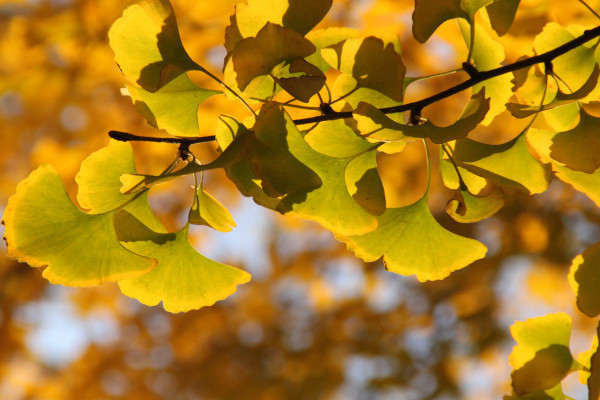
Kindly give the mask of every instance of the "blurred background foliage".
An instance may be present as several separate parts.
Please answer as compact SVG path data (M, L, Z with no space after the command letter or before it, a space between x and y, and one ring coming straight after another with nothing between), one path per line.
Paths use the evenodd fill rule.
M593 322L578 312L566 278L572 257L600 239L600 212L588 198L555 180L546 194L530 196L508 191L505 207L492 218L475 224L457 225L444 213L444 205L451 195L436 180L430 206L441 223L456 232L480 239L489 247L488 257L438 282L418 283L415 279L386 272L380 262L363 264L317 225L276 215L241 197L220 171L205 176L206 188L232 210L239 228L224 235L199 228L193 231L198 249L209 257L244 268L253 274L253 280L227 300L188 314L169 315L160 307L146 307L120 294L115 283L82 290L49 285L37 270L0 256L0 399L29 399L375 399L497 399L511 390L508 355L514 344L507 328L515 321L560 310L574 316L573 350L575 354L590 347L594 329ZM145 135L161 135L137 114L128 97L119 94L124 83L107 42L107 30L130 0L0 0L0 207L4 207L17 184L41 163L50 163L59 171L73 199L77 189L73 180L83 159L108 143L107 131L114 129ZM426 75L457 68L467 52L457 23L447 21L425 45L417 44L411 34L412 0L336 0L327 18L318 27L347 26L359 29L365 35L399 35L409 76ZM173 1L184 43L193 59L217 72L223 67L223 35L237 0L177 0ZM532 52L532 41L546 23L596 25L597 20L575 0L522 0L515 22L509 33L501 38L509 62ZM397 155L380 155L379 166L391 205L408 204L421 195L426 179L422 146L416 145ZM157 187L151 194L151 205L171 230L180 227L191 200L190 181L178 181ZM158 172L176 155L173 144L134 144L139 171ZM475 130L471 138L490 143L502 143L518 134L524 124L504 112L492 125ZM223 98L210 98L200 108L201 134L211 134L219 114L247 115L237 103ZM424 113L436 123L445 124L457 119L468 93L434 104ZM458 82L463 76L452 75L411 86L406 102L430 95ZM575 398L584 398L586 391L574 375L567 379L565 392ZM213 143L193 147L198 159L210 161L216 154ZM191 77L204 86L214 85L200 75ZM589 1L590 6L600 9L600 1Z

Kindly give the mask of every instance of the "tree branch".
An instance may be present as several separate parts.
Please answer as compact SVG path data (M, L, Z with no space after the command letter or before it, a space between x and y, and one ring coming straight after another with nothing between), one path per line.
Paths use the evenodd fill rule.
M169 138L153 137L139 136L124 132L111 130L108 134L111 138L116 140L125 142L132 141L158 142L165 143L172 143L182 145L188 147L193 144L214 141L217 139L214 135L194 138Z
M386 114L408 111L420 111L425 107L470 88L475 85L482 82L496 77L541 63L546 65L550 65L554 59L574 49L595 38L600 37L600 26L586 31L582 35L554 49L542 54L523 59L514 63L486 71L468 71L470 75L469 79L448 89L436 94L418 101L397 106L384 108L379 110ZM350 118L354 115L352 111L347 111L343 112L335 112L324 115L294 120L295 125L301 125L346 118Z

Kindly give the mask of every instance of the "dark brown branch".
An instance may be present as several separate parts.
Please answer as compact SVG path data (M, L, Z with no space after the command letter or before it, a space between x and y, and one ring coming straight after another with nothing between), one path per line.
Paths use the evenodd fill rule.
M158 142L163 143L172 143L182 145L188 147L193 144L215 141L216 139L215 135L193 138L169 138L153 137L139 136L125 132L117 131L112 130L107 134L113 139L124 142L133 141Z
M432 96L414 102L392 107L384 108L379 110L386 114L408 111L418 110L470 88L475 85L484 81L512 72L538 64L543 62L546 66L551 64L554 59L574 49L595 38L600 37L600 26L590 30L587 30L580 36L554 49L542 54L523 59L514 63L490 70L484 71L470 71L471 76L470 79ZM353 114L352 110L344 112L335 112L323 115L307 118L294 120L295 125L302 125L346 118L351 118Z

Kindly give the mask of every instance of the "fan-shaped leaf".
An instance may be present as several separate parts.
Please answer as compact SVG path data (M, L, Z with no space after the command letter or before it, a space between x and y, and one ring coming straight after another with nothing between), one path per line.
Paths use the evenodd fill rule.
M308 131L304 137L305 141L315 150L318 152L331 157L337 157L342 158L351 157L364 152L373 147L373 143L360 136L349 126L345 120L335 120L322 122Z
M502 208L504 204L503 192L500 188L494 187L490 192L484 195L473 195L468 190L464 189L457 190L447 204L446 209L447 213L455 220L462 223L470 223L479 221L489 217Z
M357 86L376 90L396 101L403 101L403 85L406 69L399 54L396 50L393 43L384 44L383 40L371 36L366 38L357 38L349 39L324 49L321 52L322 57L334 68L353 77Z
M115 59L125 77L150 92L154 92L184 72L191 70L205 70L192 61L186 52L181 41L173 8L168 0L144 0L127 8L120 19L113 24L109 32L110 45L115 54Z
M500 37L508 32L514 20L520 1L521 0L496 0L492 3L487 5L486 8L492 27Z
M131 145L128 143L111 140L108 146L92 154L82 162L80 171L75 178L79 186L77 199L82 208L89 209L88 214L101 214L115 209L123 205L134 196L120 194L121 182L120 178L123 173L136 173Z
M94 215L86 214L75 207L68 197L61 180L56 171L50 165L42 165L18 185L16 193L10 198L3 217L3 221L6 227L5 236L8 248L7 256L35 267L47 266L42 275L52 283L70 286L91 286L135 276L148 272L156 265L156 260L132 253L119 244L113 228L113 213Z
M593 318L600 315L600 294L598 290L600 283L600 243L597 243L580 254L573 259L570 269L569 281L574 292L577 298L577 306L583 313Z
M151 255L158 260L158 265L151 272L139 277L120 281L119 286L123 294L137 299L145 305L157 305L161 300L166 311L177 313L212 305L217 301L224 299L235 292L237 285L250 281L250 275L244 271L210 260L198 253L188 241L188 225L176 233L164 233L164 229L152 214L146 202L137 202L115 216L115 229L124 246L137 253ZM155 226L151 230L147 225Z
M208 193L200 185L196 191L192 207L190 211L188 219L190 224L205 225L222 232L230 232L236 225L233 218L229 212L221 203Z
M540 317L529 319L523 322L517 321L511 328L511 333L517 343L509 357L509 363L513 367L512 378L513 388L516 394L522 396L528 393L542 391L553 388L573 369L577 367L570 351L569 344L572 323L569 315L562 313L555 313Z
M168 83L158 91L153 93L140 88L128 86L128 93L131 97L137 110L147 120L149 124L159 129L163 129L173 136L184 137L198 137L199 129L197 112L200 104L211 96L223 93L218 91L201 88L194 84L185 73Z
M485 256L486 247L478 241L460 236L448 231L438 224L429 210L427 203L427 196L424 196L414 204L405 207L388 209L378 219L379 226L375 231L359 236L349 236L335 235L338 239L347 243L348 248L365 261L372 262L382 257L387 269L392 272L404 275L410 275L415 274L420 281L443 279L453 271L464 267Z
M350 194L355 201L372 214L377 215L382 215L386 208L385 196L383 186L377 171L376 155L376 151L372 150L358 156L354 158L347 164L346 169L345 177L347 188Z
M307 39L311 41L317 50L316 52L306 58L306 61L314 65L322 71L325 72L332 67L325 61L321 55L321 50L325 48L336 44L342 42L347 39L356 38L360 36L360 32L354 29L342 27L332 27L330 28L322 29L310 32L306 36Z

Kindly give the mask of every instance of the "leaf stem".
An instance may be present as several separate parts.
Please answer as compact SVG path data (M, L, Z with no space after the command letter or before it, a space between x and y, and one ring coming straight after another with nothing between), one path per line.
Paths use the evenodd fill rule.
M465 81L450 88L429 97L414 102L392 107L378 109L385 114L402 112L422 109L425 107L468 89L481 82L515 71L541 63L547 63L595 38L600 37L600 26L597 27L586 31L580 36L550 51L534 56L523 59L513 63L490 70L484 71L479 71ZM294 120L295 125L308 124L330 120L334 120L348 118L352 118L353 111L345 111L343 112L335 112L324 115Z
M583 0L578 0L581 4L585 6L596 18L600 19L600 15L592 8Z

